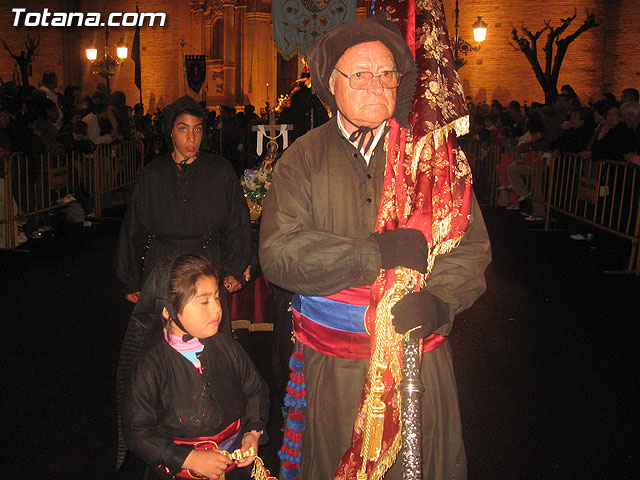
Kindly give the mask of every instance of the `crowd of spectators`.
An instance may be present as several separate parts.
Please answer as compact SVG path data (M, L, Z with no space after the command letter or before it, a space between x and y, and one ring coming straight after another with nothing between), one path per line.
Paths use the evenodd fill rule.
M51 158L71 152L88 155L95 151L96 146L132 140L144 141L145 163L172 149L161 131L163 109L158 107L146 112L143 104L127 105L126 95L120 91L109 92L105 84L99 84L93 93L84 92L79 86L69 85L61 89L56 72L45 72L39 86L20 86L12 81L0 83L0 159L16 152L24 153L28 166L28 181L31 186L29 199L26 194L21 201L32 206L41 201L42 182L46 182L48 163L41 161L41 155L49 154ZM256 153L256 135L250 127L271 121L293 124L295 129L289 133L289 144L298 136L329 119L326 111L303 78L299 81L285 103L271 109L268 104L257 114L254 105L245 105L242 111L237 112L235 106L220 105L220 115L201 102L207 113L201 150L219 154L229 161L240 178L246 169L256 166L261 160ZM79 166L75 163L73 193L56 200L62 203L69 203L72 214L67 220L89 225L93 210L92 201L77 180ZM28 216L27 221L20 221L19 229L15 232L17 243L26 243L27 237L38 238L51 227L51 221L45 213ZM17 165L12 164L12 179L15 185L18 177ZM26 211L26 205L15 205L14 211Z
M151 119L140 121L136 127L131 107L126 106L126 98L123 92L108 93L106 85L99 85L94 93L86 96L80 87L71 85L60 92L57 73L45 72L39 87L18 85L12 81L1 84L0 95L0 156L8 157L16 151L25 155L26 163L19 165L15 162L11 164L14 198L20 202L13 210L26 211L26 203L33 209L34 205L44 206L42 196L43 185L47 180L48 161L41 161L42 154L54 159L66 153L89 154L95 150L97 145L128 140L145 139L150 133ZM81 187L76 170L76 175L70 175L74 180L73 192L57 199L58 203L75 204L69 208L71 221L79 221L88 227L91 222L83 217L92 215L92 203ZM51 229L51 221L45 213L39 213L21 221L16 235L18 243L26 243L27 237L40 238L44 232ZM18 189L19 178L30 187L21 189L27 192L18 199L15 194Z
M495 99L490 104L483 102L476 105L467 97L471 123L470 131L467 138L478 140L485 146L495 144L501 154L496 166L499 184L498 204L512 210L520 210L528 221L540 221L544 215L543 205L532 201L530 190L525 181L531 172L531 165L536 158L548 158L561 154L572 154L597 162L605 160L618 161L640 166L640 114L639 91L633 87L625 89L619 99L609 92L596 101L588 104L583 103L570 85L564 85L551 104L531 103L522 105L517 101L510 101L505 107ZM578 240L583 235L573 235Z

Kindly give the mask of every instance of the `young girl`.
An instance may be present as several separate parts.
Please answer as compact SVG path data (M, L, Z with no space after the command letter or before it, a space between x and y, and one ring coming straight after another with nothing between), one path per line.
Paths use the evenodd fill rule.
M232 452L239 448L245 453L251 447L257 452L259 438L266 425L268 410L268 388L241 346L231 337L217 331L222 317L219 292L219 274L208 258L198 254L182 254L176 258L170 270L168 300L163 312L164 334L158 334L147 351L136 360L124 395L123 434L127 447L151 467L147 469L157 478L167 479L171 477L220 479L226 470L225 480L249 478L249 469L243 468L252 463L255 457L251 456L235 462L222 454L221 450Z

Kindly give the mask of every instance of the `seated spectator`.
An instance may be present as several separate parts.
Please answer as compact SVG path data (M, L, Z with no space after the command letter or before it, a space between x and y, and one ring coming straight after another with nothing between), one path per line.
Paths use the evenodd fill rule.
M66 87L64 90L64 94L62 97L62 110L64 119L73 116L76 112L80 112L82 119L82 112L86 111L89 107L85 100L85 96L83 94L82 89L78 86L71 85Z
M514 139L522 136L525 132L525 121L521 109L520 103L516 101L510 101L504 111L506 115L503 119L503 124L508 137Z
M66 152L75 152L79 154L89 154L96 150L95 144L87 138L88 125L82 121L78 121L69 128L64 131L58 136L58 140L64 147Z
M640 165L640 103L629 101L620 106L620 111L623 121L633 133L631 151L624 155L625 160L636 165Z
M15 128L15 133L12 138L12 142L14 151L18 151L35 158L41 154L46 154L46 147L42 139L41 133L38 128L38 117L34 112L29 112L21 118Z
M560 90L561 94L566 95L570 98L573 97L577 97L577 95L575 91L569 84L566 84L562 86Z
M540 152L533 150L529 150L508 166L506 172L509 184L508 187L513 190L517 198L517 202L506 208L513 209L524 210L523 202L531 196L530 189L525 183L523 177L531 176L533 162L539 156ZM539 114L532 113L527 120L527 131L523 137L522 144L526 144L530 145L542 136L544 128L544 124ZM525 217L525 220L532 221L541 220L544 215L544 206L534 201L532 214Z
M87 138L97 145L112 143L117 136L117 134L112 127L111 133L101 135L100 124L100 119L108 119L107 106L103 103L96 103L92 112L85 116L82 120L87 126Z
M502 115L494 114L490 114L490 116L485 117L485 121L489 122L488 130L490 131L489 137L489 141L499 146L503 143L506 138L502 121Z
M38 118L37 123L37 127L39 131L46 148L47 153L54 155L58 155L63 153L63 146L56 140L59 130L58 125L60 110L54 102L48 99L44 99L40 104L37 112Z
M486 102L482 101L483 102L478 103L476 107L476 113L480 115L484 116L490 113L490 107Z
M6 208L5 201L5 183L3 157L11 155L12 151L12 147L7 128L11 121L11 116L5 103L0 101L0 248L9 248L11 235L8 235L7 224L3 223ZM25 234L15 224L12 232L14 239L14 244L17 245L27 241ZM18 208L15 201L12 196L11 201L14 215L18 213ZM1 96L0 100L5 100Z
M133 122L131 117L130 108L126 106L126 95L121 91L114 91L109 98L110 104L108 108L115 120L115 125L112 127L117 131L118 135L121 139L133 139Z
M492 100L490 109L490 113L494 114L499 115L503 112L503 107L501 103L497 100Z
M542 103L534 101L533 103L532 101L529 107L529 113L536 113L540 114L541 113L541 109L545 106Z
M61 127L63 114L61 109L60 94L55 90L58 86L58 78L56 72L45 72L42 76L42 84L39 88L45 95L47 99L51 100L56 105L58 112L57 120L54 122L58 131Z
M540 117L544 125L544 130L539 138L530 142L526 142L517 146L517 150L522 153L529 151L550 151L549 145L556 140L562 134L561 122L553 107L546 105L540 111Z
M570 118L566 123L566 128L564 128L559 138L549 144L549 148L554 151L554 154L571 153L578 153L586 150L594 130L594 123L593 116L590 109L584 107L575 110L571 113Z
M10 114L6 105L0 102L0 157L5 156L11 155L12 151L12 147L10 137L8 130L10 124L12 119Z
M605 92L602 99L609 107L617 105L617 101L615 95L610 92Z
M621 98L621 103L623 104L627 102L639 103L640 99L640 94L637 89L633 88L628 88L623 90Z
M571 109L571 96L561 93L556 96L553 102L553 107L555 111L557 117L561 123L568 119L568 116Z
M486 131L484 123L484 117L480 114L470 114L470 126L468 134L463 137L467 139L480 140L480 137L483 131ZM483 140L486 140L487 134Z
M599 132L602 127L606 122L606 115L608 110L610 106L609 101L605 99L601 99L596 102L592 107L593 111L595 127L591 137L584 151L579 152L580 156L585 159L590 159L592 146Z
M467 108L470 114L474 114L476 109L471 96L466 96L465 99L465 103L466 101Z
M136 103L133 108L133 114L132 118L134 126L135 131L140 134L141 138L146 138L150 137L151 121L151 116L147 114L146 116L144 113L144 105L141 103Z
M604 123L595 131L595 137L591 146L591 151L590 158L594 161L612 160L617 161L624 161L624 154L631 152L633 147L633 132L621 119L618 108L614 106L608 108Z

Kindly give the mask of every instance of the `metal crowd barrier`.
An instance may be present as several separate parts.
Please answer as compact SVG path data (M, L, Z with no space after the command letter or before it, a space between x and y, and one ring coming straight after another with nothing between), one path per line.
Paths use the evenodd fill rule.
M575 155L562 155L550 159L550 162L540 162L537 166L537 175L545 175L547 179L546 191L541 191L542 195L533 195L547 207L545 229L549 229L550 212L554 210L594 227L632 242L627 269L622 271L611 271L606 273L631 273L640 276L640 170L636 166L614 161L594 161Z
M472 171L474 185L474 189L478 198L481 203L495 204L497 192L497 187L496 166L499 160L500 149L492 142L482 142L472 139L460 138L458 141L460 146L468 160Z
M31 156L18 152L3 158L3 197L4 209L0 213L0 228L4 229L5 242L0 248L15 248L15 222L65 206L68 202L59 203L68 194L73 195L79 202L83 199L92 201L95 217L102 216L102 198L104 194L132 185L137 174L143 166L144 152L144 145L142 141L129 141L111 145L99 145L93 153L89 154L74 152L56 156L50 154Z
M628 264L626 270L606 273L632 273L640 277L640 171L638 167L621 162L608 161L596 162L584 159L576 155L565 155L554 157L548 154L541 154L533 163L529 184L532 194L532 200L542 203L546 208L545 231L549 231L551 211L556 211L596 228L630 241L631 249ZM498 180L495 167L500 162L501 149L490 143L484 145L476 140L460 139L460 145L470 161L474 175L474 188L479 185L489 192L489 203L493 205L496 199Z

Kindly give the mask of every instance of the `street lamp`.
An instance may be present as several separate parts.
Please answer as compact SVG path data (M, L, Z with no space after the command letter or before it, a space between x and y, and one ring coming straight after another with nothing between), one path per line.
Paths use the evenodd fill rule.
M479 43L483 42L486 39L487 25L482 19L482 16L478 16L476 22L472 25L474 36L474 40Z
M124 41L125 40L121 38L119 42L117 43L116 47L117 57L122 61L124 61L128 56L128 47Z
M466 56L471 51L479 51L481 42L482 42L486 39L487 24L482 20L482 16L478 16L477 20L472 26L474 35L474 39L477 44L475 47L460 37L459 32L459 11L458 0L456 0L455 9L455 35L452 40L452 44L454 52L454 58L457 68L459 69L467 63L466 59L461 58L461 54Z
M92 72L95 76L97 74L101 76L106 80L107 85L107 89L110 93L110 78L116 73L115 69L128 57L128 47L122 38L116 45L117 58L114 58L109 52L109 33L108 26L106 26L105 35L105 41L104 54L102 58L98 60L97 48L93 45L86 49L86 55L92 66L93 67Z

